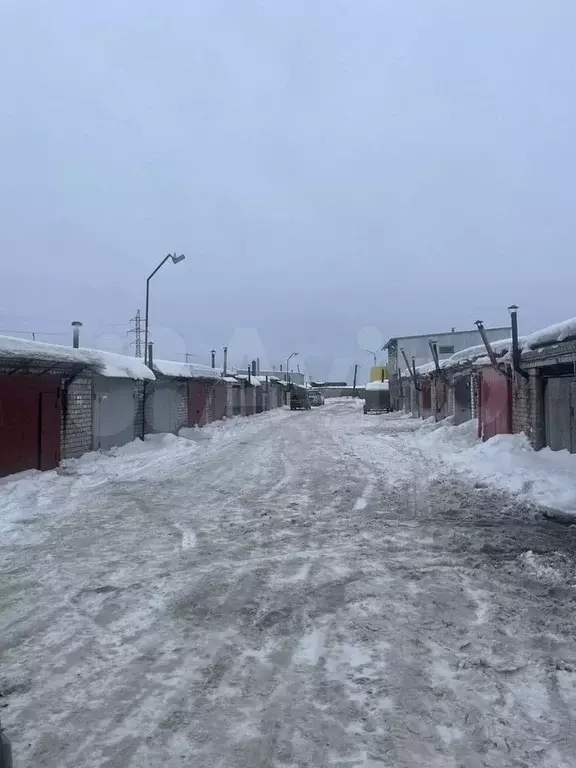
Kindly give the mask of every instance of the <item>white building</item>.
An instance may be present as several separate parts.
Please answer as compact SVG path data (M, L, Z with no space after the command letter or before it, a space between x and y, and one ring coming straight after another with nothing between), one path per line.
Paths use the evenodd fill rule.
M457 331L431 334L391 337L382 348L388 353L388 372L390 378L406 367L401 350L403 349L411 365L414 356L416 367L433 361L429 342L436 342L440 359L446 358L457 352L484 343L477 328L471 330ZM485 328L486 335L491 342L511 337L511 328L507 327Z

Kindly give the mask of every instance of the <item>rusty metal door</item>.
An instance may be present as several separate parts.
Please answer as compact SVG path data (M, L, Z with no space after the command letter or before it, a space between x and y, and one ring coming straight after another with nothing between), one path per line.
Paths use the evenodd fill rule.
M55 376L1 376L0 381L0 476L31 469L51 469L57 467L60 459L60 378Z
M459 425L468 421L472 418L471 407L471 389L469 376L461 376L455 380L454 387L455 414L454 421L455 425Z
M207 393L205 384L200 381L190 380L188 383L188 424L190 427L195 426L204 426L206 422Z
M436 406L435 421L441 421L447 417L447 385L444 379L437 377L434 379L434 383L436 394Z
M38 469L43 470L55 469L59 465L60 459L61 438L60 431L61 418L60 401L60 388L58 387L47 390L44 386L39 394L39 410L40 414L39 423L40 436L39 443L39 456Z
M484 441L498 434L511 434L511 400L510 381L508 377L492 368L484 368L481 373L480 382L479 413L479 427L481 436Z
M425 419L429 418L432 410L431 393L430 379L425 379L420 382L421 389L420 392L420 410L422 418Z
M576 453L576 421L575 417L576 401L576 379L570 378L550 378L546 380L544 401L546 444L553 450L561 450L565 449L572 453Z
M214 384L213 407L213 420L222 420L226 415L227 393L227 388L225 382L217 382Z

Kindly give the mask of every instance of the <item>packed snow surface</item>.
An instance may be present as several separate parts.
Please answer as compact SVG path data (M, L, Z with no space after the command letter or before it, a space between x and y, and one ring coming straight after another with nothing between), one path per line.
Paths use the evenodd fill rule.
M190 431L186 438L158 436L104 454L92 453L48 473L29 472L1 480L0 594L2 662L0 681L2 721L13 741L16 765L49 768L323 768L569 768L576 766L576 582L574 529L545 522L534 499L570 504L570 456L532 453L520 439L479 445L470 427L456 429L394 416L362 415L362 401L338 400L308 412L282 410ZM516 472L534 482L511 487L505 477Z

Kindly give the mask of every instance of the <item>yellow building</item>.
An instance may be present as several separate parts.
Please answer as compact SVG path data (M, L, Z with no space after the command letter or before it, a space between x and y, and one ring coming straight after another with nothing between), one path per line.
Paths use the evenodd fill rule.
M371 368L370 375L370 382L386 380L388 379L388 370L386 366L375 366Z

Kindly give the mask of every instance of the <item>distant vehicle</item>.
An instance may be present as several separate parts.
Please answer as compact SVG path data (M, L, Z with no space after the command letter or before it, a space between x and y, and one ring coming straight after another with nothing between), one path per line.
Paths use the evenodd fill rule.
M364 414L373 413L388 413L392 410L388 380L382 382L373 382L366 385L365 397L363 410Z
M312 389L308 391L310 403L312 407L315 407L324 405L324 398L321 390L317 389Z
M311 404L309 395L309 391L305 388L293 385L290 392L290 406L291 410L311 410Z

